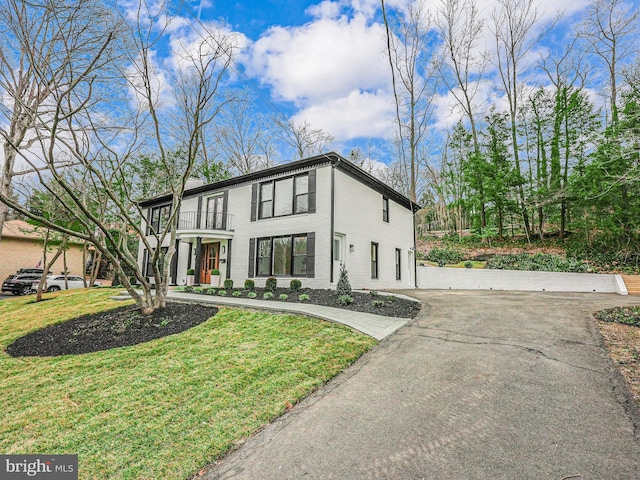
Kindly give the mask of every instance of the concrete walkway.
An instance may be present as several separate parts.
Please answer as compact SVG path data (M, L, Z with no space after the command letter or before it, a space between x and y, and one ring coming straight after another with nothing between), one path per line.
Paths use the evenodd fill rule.
M398 480L513 479L558 480L565 479L640 479L639 416L622 380L604 351L591 314L598 309L633 303L634 299L613 294L567 294L471 291L421 292L410 292L428 304L420 317L410 322L351 367L208 470L203 479L383 479Z
M210 303L221 305L300 314L346 325L381 341L407 323L409 319L396 318L351 311L343 309L300 303L292 303L243 298L212 296L200 294L188 294L183 292L169 291L168 298L176 300L191 301L202 303Z

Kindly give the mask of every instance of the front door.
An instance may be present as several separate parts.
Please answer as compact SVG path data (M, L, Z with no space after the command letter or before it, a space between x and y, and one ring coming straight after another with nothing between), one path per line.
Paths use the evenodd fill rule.
M200 282L208 285L211 281L211 270L219 268L219 262L220 242L216 242L214 243L208 243L202 244L202 252L200 270L201 268L200 277Z

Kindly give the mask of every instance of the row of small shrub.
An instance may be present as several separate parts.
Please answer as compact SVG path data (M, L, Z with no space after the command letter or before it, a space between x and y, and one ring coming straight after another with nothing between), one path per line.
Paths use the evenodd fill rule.
M269 291L274 292L277 288L277 277L267 277L265 284L265 289ZM290 282L290 286L289 288L291 292L300 292L302 288L302 284L301 280L297 279L292 279ZM255 290L255 281L252 279L246 279L244 283L244 289L250 291ZM229 290L233 289L234 285L234 281L231 279L225 279L223 283L224 289Z
M227 296L229 293L224 289L217 290L211 287L201 287L185 286L183 291L186 293L194 293L210 295ZM270 291L265 291L262 298L266 300L274 299L274 293ZM253 290L248 290L246 294L247 298L254 299L259 295ZM245 292L239 290L235 290L230 294L234 297L242 297ZM298 297L299 301L308 301L310 298L308 294L300 294ZM283 293L278 296L278 300L286 301L290 297L286 294Z
M569 259L558 255L539 253L532 255L524 253L517 254L499 255L492 258L487 261L486 268L493 269L518 270L561 272L574 272L581 273L589 271L589 266L581 260L573 259Z

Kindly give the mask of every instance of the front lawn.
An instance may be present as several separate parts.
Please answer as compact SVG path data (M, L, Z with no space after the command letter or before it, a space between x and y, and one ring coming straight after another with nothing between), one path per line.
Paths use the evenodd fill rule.
M186 479L282 413L310 392L345 368L375 344L375 340L340 325L292 315L277 315L221 307L209 320L181 333L133 346L85 354L54 357L9 357L4 350L15 340L30 332L77 316L123 306L122 302L109 301L113 289L62 292L45 296L48 300L34 305L32 296L9 299L0 302L0 447L3 454L78 454L81 479Z

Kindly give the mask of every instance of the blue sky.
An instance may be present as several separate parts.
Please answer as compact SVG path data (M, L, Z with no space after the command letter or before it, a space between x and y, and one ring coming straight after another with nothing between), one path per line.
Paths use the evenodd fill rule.
M219 20L224 20L227 29L237 34L241 47L237 61L240 68L261 93L256 106L270 114L274 109L298 122L307 121L315 128L321 128L335 137L333 149L345 155L357 145L367 152L370 146L377 160L389 161L387 156L378 148L392 137L395 111L388 60L385 55L385 39L379 0L344 0L302 1L253 0L238 2L203 0L191 3L193 15L199 12L201 21L213 28L220 28ZM565 19L547 40L532 51L530 61L534 64L542 53L562 47L571 25L587 5L587 0L536 0L544 13L543 20L550 20L560 10L565 11ZM460 118L451 95L444 90L434 99L433 136L441 135ZM489 74L489 81L480 89L483 105L502 107L504 102L495 86L495 72ZM486 19L497 5L497 0L476 0ZM410 0L386 0L387 9L404 9ZM543 76L534 72L529 81L533 84L545 81ZM426 5L433 10L438 6L439 0L426 0ZM491 43L488 32L484 42L488 48ZM184 31L177 31L174 35L185 35ZM238 84L250 88L247 81Z

